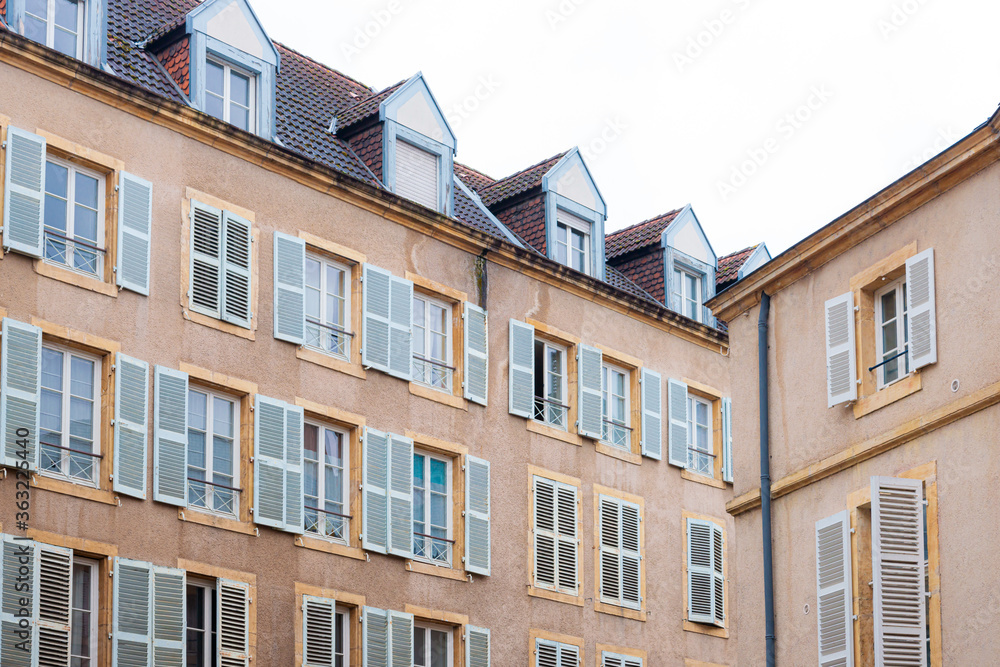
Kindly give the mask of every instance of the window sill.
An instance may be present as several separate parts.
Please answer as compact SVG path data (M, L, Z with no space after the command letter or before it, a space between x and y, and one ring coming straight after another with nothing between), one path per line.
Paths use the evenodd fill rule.
M575 596L570 594L550 590L529 585L528 590L528 595L534 597L540 598L581 607L584 607L584 598L581 596Z
M362 379L366 379L366 371L358 364L352 363L343 359L331 356L303 346L298 346L296 352L296 357L301 360L313 363L330 369L336 371Z
M693 473L686 469L681 471L681 477L684 479L717 488L722 489L727 489L727 483L723 481L703 475L697 473Z
M854 417L857 419L914 393L921 389L921 373L917 371L871 395L862 398L856 401L853 406Z
M44 476L38 473L32 473L32 479L31 484L32 488L45 490L65 495L73 496L110 505L121 505L118 496L113 491L86 486L68 481Z
M409 392L414 395L439 403L463 410L468 410L468 402L464 398L411 381L409 384Z
M465 571L441 566L437 566L419 561L408 559L404 561L406 571L414 572L460 581L468 581Z
M630 451L627 451L600 441L595 443L595 452L636 465L641 465L641 455Z
M190 309L187 304L183 304L183 316L186 320L249 340L255 340L255 333L254 329L247 329L218 319L214 317L195 312Z
M683 630L686 631L712 636L725 639L729 639L729 633L728 628L707 625L684 620L683 623Z
M598 601L594 601L594 609L596 612L644 622L647 620L647 612L643 609L634 609L626 608Z
M294 542L295 546L365 561L366 557L364 551L360 548L338 543L307 535L294 535Z
M535 433L562 441L577 446L583 446L583 439L578 435L529 419L526 423L527 425L527 430Z
M251 523L247 523L234 519L206 513L193 508L178 508L178 519L182 521L203 525L248 535L257 535L258 531L257 527Z
M98 279L86 276L74 271L51 264L40 259L36 259L33 264L36 273L56 280L114 298L118 297L118 289L116 285L105 282Z

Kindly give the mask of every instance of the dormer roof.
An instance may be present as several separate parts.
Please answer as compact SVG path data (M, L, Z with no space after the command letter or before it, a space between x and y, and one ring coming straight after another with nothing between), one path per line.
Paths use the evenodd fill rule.
M541 188L543 176L568 153L565 151L497 181L483 189L479 194L488 206L493 207L494 205L537 187Z
M605 240L607 258L610 260L647 247L661 248L662 234L678 216L684 208L678 208L655 217L608 234Z
M338 133L348 133L350 128L362 125L365 120L378 117L381 103L407 82L403 80L378 92L369 95L335 116L331 131Z

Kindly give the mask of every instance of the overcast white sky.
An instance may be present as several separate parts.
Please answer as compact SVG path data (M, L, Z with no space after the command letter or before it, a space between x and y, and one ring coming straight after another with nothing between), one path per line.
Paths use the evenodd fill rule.
M817 3L798 0L730 0L643 2L632 0L507 0L498 3L463 0L250 0L271 37L379 90L422 70L458 137L458 159L498 179L573 146L580 146L609 207L609 232L691 202L719 256L763 240L775 255L865 199L984 122L1000 103L1000 49L996 49L1000 3L986 0L847 0Z

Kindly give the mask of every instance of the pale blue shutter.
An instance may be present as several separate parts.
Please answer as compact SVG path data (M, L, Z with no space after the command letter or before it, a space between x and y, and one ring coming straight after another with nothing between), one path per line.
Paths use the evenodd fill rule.
M394 434L389 434L389 537L387 547L389 553L407 558L412 557L413 533L413 485L414 463L413 440Z
M218 594L217 617L219 656L218 664L224 667L249 667L249 585L243 582L233 581L225 579L218 579Z
M389 373L390 353L390 300L392 274L369 264L363 264L363 328L362 365Z
M31 650L25 651L16 645L24 640L17 633L22 631L19 625L20 618L16 614L20 606L19 601L23 596L33 600L35 588L34 575L36 552L36 546L33 541L16 539L11 534L1 534L0 539L2 554L0 561L0 664L13 667L33 667L33 657L37 660L37 642L31 641ZM26 580L18 581L22 566L31 574Z
M643 368L640 381L641 386L642 412L641 435L642 455L657 460L662 460L662 379L659 373Z
M534 391L534 329L532 325L511 319L509 326L509 413L530 419L533 415Z
M621 556L622 605L629 608L640 609L642 604L641 555L641 512L639 506L633 503L621 501L621 524L620 528L621 542L620 552Z
M363 493L362 544L364 549L386 554L388 546L389 500L388 481L389 465L389 434L366 427L364 432L363 453L362 489Z
M115 388L114 447L114 480L113 487L116 492L142 499L146 499L148 427L149 366L147 362L129 357L118 352L116 356Z
M715 624L715 594L713 560L713 524L703 520L687 519L687 556L688 620L696 623Z
M857 381L854 301L852 292L848 292L840 296L825 302L826 346L828 408L845 402L857 400Z
M181 667L184 663L184 656L186 621L186 572L180 569L152 566L153 586L152 614L153 657L152 666L157 667Z
M156 365L155 369L154 398L154 500L183 507L187 506L187 477L188 377L186 373Z
M612 604L621 604L621 563L620 550L621 538L620 501L606 496L599 496L599 537L600 573L599 587L601 599Z
M304 595L302 604L303 626L303 667L334 667L336 659L335 652L336 622L336 600Z
M116 282L118 286L148 296L149 292L151 250L152 202L152 184L148 181L121 171L118 218Z
M464 348L464 397L469 400L487 406L488 388L488 324L486 311L471 303L465 301L463 314L464 324L463 328Z
M491 667L490 644L490 631L489 629L466 625L465 637L465 667Z
M465 511L466 548L465 563L466 571L487 576L491 575L491 495L490 462L466 455Z
M153 666L152 655L152 567L149 563L130 560L116 557L114 561L113 586L113 606L112 659L113 667L134 667Z
M414 628L414 618L412 614L395 611L389 611L390 659L390 667L412 667L414 660L413 640Z
M304 343L305 329L305 243L302 239L275 231L274 236L274 338L301 345Z
M35 624L32 641L40 667L68 665L71 645L71 607L73 555L70 549L36 543L36 565L34 575L34 610Z
M391 667L390 654L389 613L384 610L366 606L363 610L362 623L362 667Z
M722 470L723 480L727 482L733 482L732 439L731 398L723 398L721 402L723 455Z
M670 378L668 382L669 445L668 450L668 460L670 464L684 468L687 466L689 441L688 424L688 417L687 384Z
M304 487L303 480L304 458L304 410L300 407L286 404L286 448L285 473L286 477L285 518L284 531L300 534L304 532Z
M8 125L7 131L6 162L3 217L3 245L5 249L16 251L35 257L42 255L45 190L46 150L46 140L39 136Z
M40 420L42 332L40 328L4 317L2 324L2 340L0 344L0 430L4 440L3 465L17 467L27 461L27 470L37 470Z
M223 212L216 208L191 200L191 257L189 298L192 309L217 318L221 318L222 304L221 296L222 286L222 260Z
M822 667L854 667L852 578L849 513L845 510L830 517L817 521L815 525L817 570L817 596L818 664Z
M390 337L389 374L408 381L412 378L412 319L413 285L411 281L392 276L390 287Z
M934 252L932 247L906 260L905 267L906 275L907 315L906 319L909 347L910 369L914 371L937 361L936 338Z
M257 394L255 398L254 439L255 443L254 466L254 521L261 525L282 529L285 524L285 403Z
M224 242L222 320L250 329L253 314L251 310L252 306L251 264L252 260L252 236L251 223L237 215L228 211L223 211Z
M578 431L583 436L599 440L603 437L603 425L604 415L603 411L602 374L603 356L601 350L587 345L578 345L577 355L578 367L579 408Z

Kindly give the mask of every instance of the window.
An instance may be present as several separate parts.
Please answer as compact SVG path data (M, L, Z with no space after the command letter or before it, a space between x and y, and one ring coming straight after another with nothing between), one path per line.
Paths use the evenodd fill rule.
M906 300L906 284L904 279L899 279L875 293L877 359L882 364L878 369L878 388L882 389L904 377L909 373L910 368L907 350L909 329Z
M537 638L535 641L534 652L535 659L534 663L535 667L580 667L580 653L581 647L566 643Z
M413 294L413 326L412 330L413 352L413 381L451 393L453 368L450 364L452 356L451 327L451 306L421 294Z
M535 366L534 373L535 395L534 402L534 419L562 429L567 429L567 413L569 406L565 403L567 395L566 360L566 349L544 340L536 338L534 344L535 348L534 353Z
M453 631L449 628L442 626L420 624L414 626L414 654L413 667L448 667L452 666L453 652L452 644L453 638Z
M600 493L597 506L599 537L598 563L600 598L601 602L615 606L637 609L642 607L641 533L641 518L642 510L639 504Z
M350 609L337 604L333 599L305 594L302 598L303 667L349 667L350 643L350 630L349 625Z
M97 667L98 628L98 579L99 565L97 561L78 557L74 557L73 561L70 626L71 630L71 656L70 667Z
M238 403L235 399L208 391L191 388L189 392L188 405L188 502L191 506L226 515L237 515L239 505L238 492L234 482L238 479L238 440L239 426Z
M103 262L105 250L101 246L104 236L104 179L101 175L81 168L69 162L50 158L46 162L44 225L44 258L49 262L65 266L91 276L103 278Z
M186 667L215 667L217 663L217 605L214 582L189 580L186 589Z
M399 195L431 209L439 210L439 156L418 147L406 141L397 140L395 144L396 148L396 178L395 191Z
M604 420L603 425L603 440L610 445L627 450L631 448L631 429L629 425L629 411L630 373L620 368L604 364L602 368L602 387Z
M700 519L686 518L687 574L686 580L687 592L687 618L690 622L725 627L725 577L724 556L725 544L723 528L713 521Z
M574 596L578 595L579 578L578 493L577 487L535 475L533 479L533 517L534 583L536 587L552 590Z
M669 447L668 458L670 464L685 469L683 476L687 479L716 486L732 480L732 433L731 422L732 404L730 398L722 396L717 389L689 380L682 381L670 378L668 382Z
M702 398L689 394L687 399L688 403L688 436L690 441L688 445L688 469L699 474L713 477L715 473L714 459L715 459L713 438L712 415L713 408L710 402Z
M100 414L100 359L68 349L45 344L42 349L40 440L40 469L44 474L93 485L98 483L100 445L99 434Z
M73 58L81 58L83 50L84 19L83 2L72 0L25 0L24 15L24 34L28 38L45 45Z
M348 667L349 663L350 649L350 628L349 623L350 615L350 611L343 607L337 607L335 618L334 642L334 667Z
M590 273L591 235L591 224L558 208L555 243L555 257L556 261L584 273Z
M191 200L191 228L190 278L187 293L193 311L248 329L251 328L252 311L252 276L255 251L251 223L234 213Z
M452 561L451 518L451 459L445 458L422 452L415 452L413 474L413 531L414 535L413 558L441 565L450 566Z
M306 323L305 328L305 344L309 347L345 359L350 357L350 271L346 266L316 255L308 254L305 258Z
M349 439L346 432L312 423L306 423L304 437L304 458L305 528L307 532L346 543L350 536L350 518L347 511L347 500L349 496Z
M255 77L250 74L221 61L210 58L206 61L205 78L205 108L206 112L239 128L251 132L255 131L254 122L256 114L254 101L255 89Z
M679 301L681 314L697 321L702 321L702 281L701 277L683 270L675 268L673 272L672 288Z

